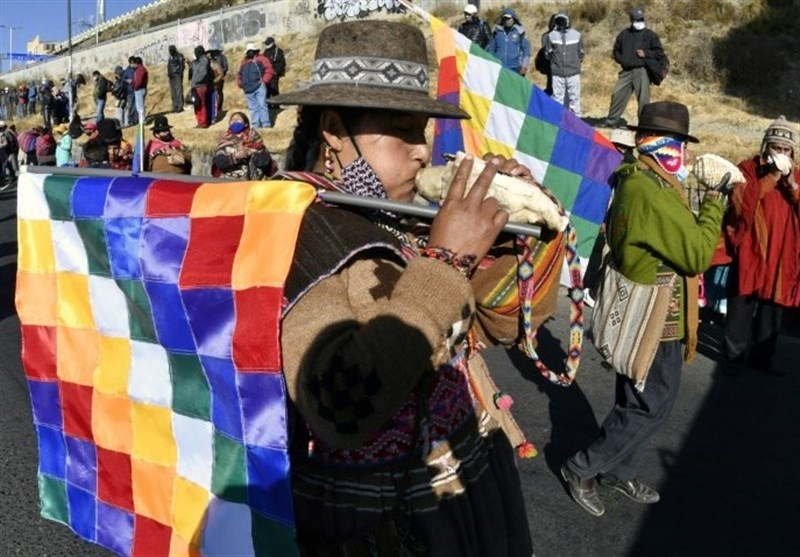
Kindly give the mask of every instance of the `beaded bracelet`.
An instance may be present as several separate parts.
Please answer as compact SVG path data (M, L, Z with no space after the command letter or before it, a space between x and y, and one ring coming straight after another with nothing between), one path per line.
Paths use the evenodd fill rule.
M441 261L451 266L468 278L472 275L477 259L476 254L467 254L458 256L453 252L445 248L428 246L420 250L421 256Z

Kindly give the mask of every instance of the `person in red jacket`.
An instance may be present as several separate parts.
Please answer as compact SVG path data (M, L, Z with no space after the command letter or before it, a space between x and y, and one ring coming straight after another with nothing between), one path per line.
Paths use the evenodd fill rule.
M784 308L800 308L800 173L796 161L798 143L796 131L782 115L767 128L759 154L738 164L747 182L734 191L728 216L727 239L733 251L733 261L729 281L730 289L725 337L727 364L724 371L730 375L739 375L746 363L756 370L775 375L785 375L785 370L774 366L773 361ZM752 339L752 347L748 356L747 347Z
M139 121L144 123L146 116L145 98L147 94L148 80L148 72L143 63L142 58L137 56L133 65L134 69L133 82L133 87L136 109L139 115Z
M254 43L248 43L245 49L245 56L240 65L237 75L237 85L243 89L252 120L253 127L272 127L266 101L268 97L268 86L274 75L274 69L269 59L261 53Z

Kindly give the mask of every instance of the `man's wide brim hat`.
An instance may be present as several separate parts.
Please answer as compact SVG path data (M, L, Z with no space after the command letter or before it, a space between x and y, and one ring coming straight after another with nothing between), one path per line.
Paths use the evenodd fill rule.
M270 98L266 102L275 105L302 105L332 107L374 108L418 113L441 118L469 118L467 114L455 105L434 99L429 96L429 69L425 39L421 31L415 27L400 22L365 20L335 24L324 29L319 36L310 82L305 88Z
M670 101L660 101L647 104L642 108L637 126L627 125L630 130L646 132L650 131L660 133L680 135L690 142L699 143L698 139L689 133L689 115L688 108L683 104Z

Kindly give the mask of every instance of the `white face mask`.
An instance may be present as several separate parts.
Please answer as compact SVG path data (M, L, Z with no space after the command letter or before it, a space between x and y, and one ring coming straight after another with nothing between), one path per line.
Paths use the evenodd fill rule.
M635 21L637 22L633 22L632 27L636 30L643 30L645 27L645 22L643 21Z

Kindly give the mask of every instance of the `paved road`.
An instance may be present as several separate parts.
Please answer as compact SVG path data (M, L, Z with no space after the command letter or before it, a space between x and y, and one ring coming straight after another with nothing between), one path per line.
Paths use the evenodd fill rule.
M711 326L701 328L701 354L692 366L684 370L680 396L671 420L656 440L645 461L642 476L658 488L663 500L655 506L639 506L611 492L602 492L608 510L602 518L591 517L572 503L556 472L564 456L590 441L613 400L614 376L600 366L597 355L588 343L577 383L566 389L548 385L537 376L529 362L514 352L495 349L486 353L500 387L514 395L516 416L543 453L538 458L519 462L538 557L646 555L800 556L800 354L800 339L794 336L781 337L778 362L791 372L782 378L746 373L734 379L721 374L714 363L721 331ZM13 310L13 289L16 255L14 197L0 193L0 556L108 556L108 552L74 538L65 527L39 518L36 482L36 444L31 423L29 400L20 364L18 323ZM566 300L561 301L557 315L540 335L545 358L557 362L566 338Z

